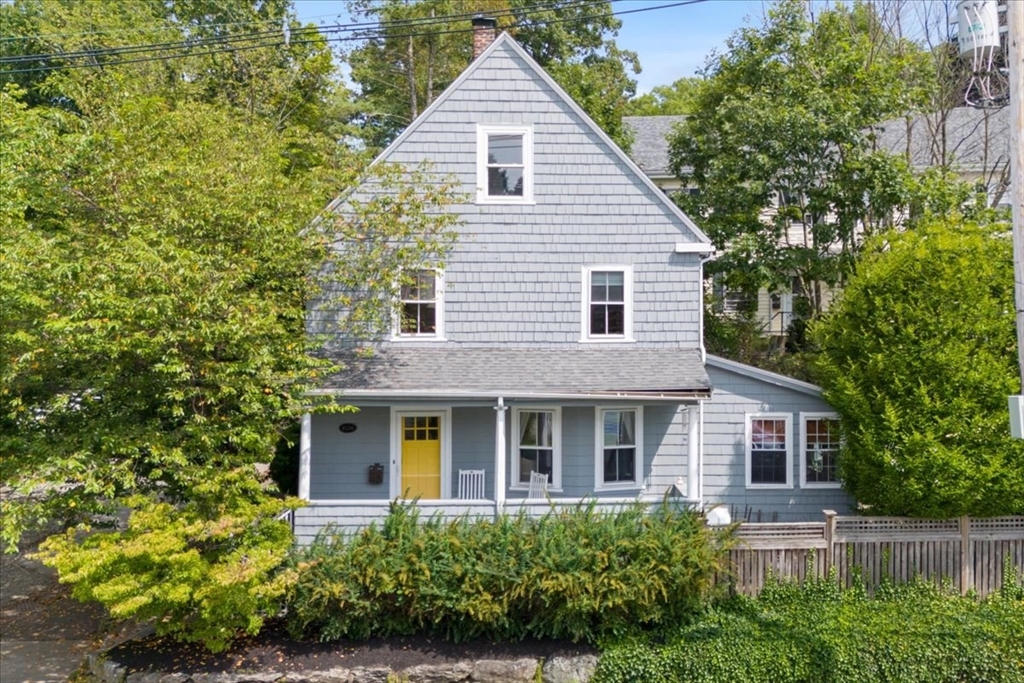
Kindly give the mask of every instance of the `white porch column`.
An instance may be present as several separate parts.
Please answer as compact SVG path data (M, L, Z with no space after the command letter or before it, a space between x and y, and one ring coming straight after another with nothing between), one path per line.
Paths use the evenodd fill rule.
M495 457L494 493L496 515L500 515L506 499L506 484L505 480L506 464L506 414L507 408L504 404L503 398L499 396L497 405L494 409L496 410Z
M300 438L299 471L298 486L298 497L303 500L310 501L311 442L311 413L304 413L301 419Z
M687 499L692 502L697 501L700 495L699 486L700 469L699 465L700 457L700 443L699 439L700 413L700 406L695 404L688 406L688 437L687 441L688 449L687 474Z

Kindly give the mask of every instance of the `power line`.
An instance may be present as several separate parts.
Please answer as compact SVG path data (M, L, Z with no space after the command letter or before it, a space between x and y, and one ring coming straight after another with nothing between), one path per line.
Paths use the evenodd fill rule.
M197 43L169 43L166 48L159 45L129 47L135 52L147 52L157 50L185 49L187 53L162 55L97 63L54 65L0 71L0 75L44 72L78 68L93 68L159 61L178 58L205 56L265 48L315 44L321 40L283 40L252 45L234 45L235 42L251 41L264 35L248 35L213 41L197 46L216 45L216 49L201 51L193 51ZM452 29L441 31L413 32L389 35L375 23L378 28L365 33L322 38L323 42L332 43L389 38L403 38L468 33L473 32L472 28ZM652 11L702 3L708 0L685 0L668 4L547 21L546 25L581 22L588 20ZM67 55L56 53L10 58L0 58L0 64L17 62L67 59ZM337 24L336 28L318 29L299 29L301 35L312 32L339 33L352 30ZM123 54L127 52L99 51L80 52L78 57L94 59L111 54ZM429 25L450 23L450 19L446 16L430 20ZM581 7L601 0L588 0L576 7ZM507 12L498 16L515 16L523 13ZM280 31L264 32L275 35ZM545 7L559 6L558 2ZM398 21L404 25L408 25L407 21ZM224 48L225 42L232 46Z
M74 59L138 53L161 49L188 49L247 41L263 37L270 37L282 34L282 28L276 28L231 36L215 36L178 41L93 49L67 53L41 53L0 58L0 64L41 61L48 59ZM424 27L444 24L477 16L475 12L378 22L356 22L322 27L310 26L297 28L291 31L292 36L323 33L353 32L365 28L371 33L380 32L392 27ZM565 5L557 0L530 6L526 12L509 9L494 13L495 19L537 12L562 6L567 9L577 9L598 3L604 0L581 0ZM214 27L219 25L213 24L196 28ZM161 28L176 28L171 25Z

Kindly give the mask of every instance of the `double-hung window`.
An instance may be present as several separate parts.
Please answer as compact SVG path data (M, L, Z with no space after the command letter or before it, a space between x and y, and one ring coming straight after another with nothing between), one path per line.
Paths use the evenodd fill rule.
M482 125L478 125L477 148L478 179L477 184L477 203L510 204L529 204L533 202L533 144L532 127L527 125Z
M595 473L596 489L633 489L640 488L642 484L643 451L642 438L642 407L633 408L596 408L596 441L597 447Z
M512 459L512 488L525 488L529 486L531 472L538 472L548 476L548 490L561 490L561 454L560 409L556 407L544 408L523 407L515 409L515 417L516 451Z
M397 338L441 338L443 334L443 274L437 269L422 269L403 274L400 290L400 303L399 318L397 322Z
M583 268L583 294L582 341L632 341L632 268L627 266L593 266Z
M746 419L746 483L749 488L792 488L792 414L747 414Z
M840 437L838 416L830 413L801 413L801 486L812 488L838 488L840 484L838 477L838 459L840 448Z

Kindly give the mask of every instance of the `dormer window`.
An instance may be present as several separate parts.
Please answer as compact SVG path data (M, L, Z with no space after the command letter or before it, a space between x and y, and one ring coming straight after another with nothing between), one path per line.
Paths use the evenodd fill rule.
M420 338L438 339L443 337L443 275L441 271L432 269L421 269L413 272L404 277L400 289L400 307L395 338L399 339Z
M478 130L477 148L478 162L477 203L502 204L529 204L533 202L532 127L519 125L479 125Z

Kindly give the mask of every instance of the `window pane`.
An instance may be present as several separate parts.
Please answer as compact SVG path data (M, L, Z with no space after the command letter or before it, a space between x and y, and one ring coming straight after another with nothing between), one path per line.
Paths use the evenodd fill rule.
M553 480L553 469L552 465L553 457L553 451L546 449L533 449L521 448L519 452L520 456L519 483L529 483L531 472L538 472L548 475L549 482Z
M523 136L519 134L490 134L488 138L488 163L498 165L521 165L523 161L522 149L523 145Z
M512 167L488 167L488 196L523 196L523 169Z
M635 448L609 448L604 450L603 477L605 483L622 482L633 482L635 478Z
M590 335L603 335L608 333L607 314L606 306L602 304L596 304L591 306L590 324Z
M786 474L786 452L782 450L761 450L751 452L751 482L757 484L785 484L787 479Z
M840 446L838 420L823 418L807 420L806 426L807 437L805 447L805 478L808 483L833 483L838 482L837 469L837 459Z
M607 322L606 333L612 335L624 335L625 331L624 306L620 304L612 304L606 306L607 312Z
M603 423L602 427L603 433L603 445L606 447L613 447L618 445L619 419L619 411L605 411L603 414Z
M634 411L621 411L619 414L619 431L618 444L631 446L635 445L635 423L636 415Z
M436 332L436 305L432 304L418 304L419 310L419 324L417 332L421 334L432 334Z
M524 412L520 414L520 437L519 442L520 446L534 446L538 445L538 413L532 412Z

